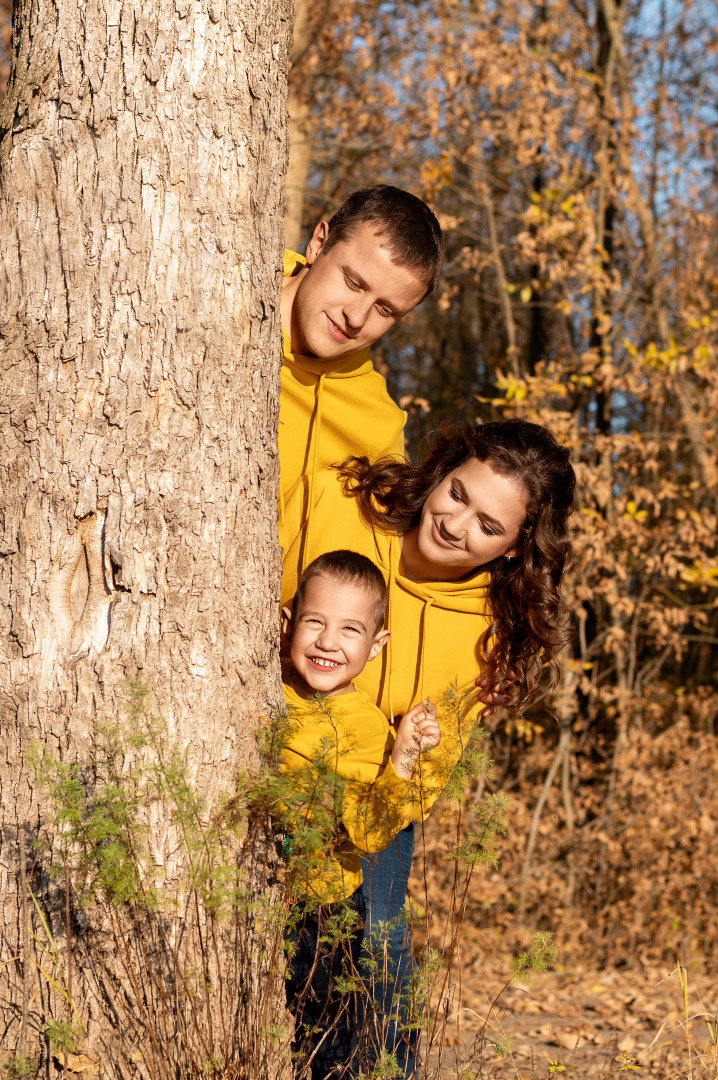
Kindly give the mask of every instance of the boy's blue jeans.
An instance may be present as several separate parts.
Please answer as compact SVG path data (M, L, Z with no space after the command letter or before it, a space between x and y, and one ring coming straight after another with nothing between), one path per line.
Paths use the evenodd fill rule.
M366 856L362 859L363 890L366 907L365 933L362 949L362 970L368 993L359 1003L360 1014L358 1020L360 1055L363 1066L376 1060L383 1049L395 1056L403 1077L411 1077L414 1072L418 1031L404 1029L410 1023L410 1007L415 991L413 949L405 915L406 888L410 873L414 842L414 825L401 831L384 851Z
M295 1018L295 1031L292 1049L299 1060L296 1069L301 1072L302 1061L314 1054L310 1068L311 1080L339 1080L347 1075L347 1068L355 1053L357 1029L357 994L347 995L343 987L337 988L336 982L353 975L359 965L363 928L361 922L345 941L336 942L336 935L327 934L327 925L337 912L347 906L355 908L361 921L365 916L362 891L359 887L344 904L328 905L307 913L303 904L296 904L297 926L286 931L285 940L294 946L286 981L287 1003Z

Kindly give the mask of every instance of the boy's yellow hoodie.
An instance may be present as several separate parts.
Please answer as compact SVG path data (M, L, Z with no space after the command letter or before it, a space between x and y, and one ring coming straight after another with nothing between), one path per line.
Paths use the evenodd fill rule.
M315 477L311 536L301 540L307 481L302 478L288 495L279 538L283 548L282 605L293 598L302 569L322 552L345 548L364 554L380 568L388 587L387 626L392 635L379 657L369 663L355 681L392 721L427 696L438 705L442 737L440 746L420 757L425 810L444 788L450 770L459 758L481 710L474 681L480 670L476 642L492 620L485 595L490 575L483 572L461 582L415 582L404 576L398 535L381 531L363 521L356 500L343 494L343 484L336 470L326 470Z
M321 849L299 853L305 866L300 879L295 871L292 890L300 896L309 895L323 904L345 900L362 884L361 853L382 851L408 822L422 818L421 801L412 782L397 776L390 758L395 738L383 714L362 690L319 700L297 680L291 664L287 661L283 665L284 692L290 730L282 754L282 771L292 773L293 802L289 812L311 827L325 817ZM335 833L335 843L327 842L326 829Z
M292 353L290 339L283 328L283 350L278 439L280 466L280 494L279 515L282 520L284 498L302 474L310 477L309 494L316 473L351 456L366 456L372 461L384 456L403 457L404 449L403 433L406 417L388 395L384 378L374 370L368 348L336 360L321 360ZM306 265L306 260L297 253L287 250L284 256L284 277L298 274Z

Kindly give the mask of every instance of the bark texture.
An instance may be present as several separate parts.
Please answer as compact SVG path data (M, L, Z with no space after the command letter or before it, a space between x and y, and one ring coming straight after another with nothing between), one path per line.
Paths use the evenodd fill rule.
M130 677L148 687L172 737L187 751L195 786L213 810L241 767L257 767L254 730L281 696L276 622L279 579L276 515L279 298L284 199L288 5L279 0L20 0L15 12L13 66L0 119L0 338L3 380L0 401L0 863L3 1046L30 1048L52 992L35 969L9 959L25 953L21 869L33 881L31 841L43 832L45 811L25 761L29 745L39 743L67 762L84 759L96 723L112 724L120 712L123 682ZM98 980L78 956L72 986L103 1071L144 1071L141 1052L123 1065L115 1020ZM176 835L171 821L152 821L154 861L172 873ZM237 972L248 1003L253 996L252 972ZM65 908L52 923L62 951ZM272 877L264 858L258 876Z

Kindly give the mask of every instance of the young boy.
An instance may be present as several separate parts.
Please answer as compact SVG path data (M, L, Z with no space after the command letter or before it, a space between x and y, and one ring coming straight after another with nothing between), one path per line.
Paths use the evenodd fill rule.
M411 781L420 754L441 741L435 706L425 701L404 715L394 736L383 713L352 682L385 645L389 635L382 627L386 598L385 582L378 568L366 557L349 551L335 551L318 557L302 574L291 609L282 609L283 629L291 651L284 670L284 690L291 730L283 754L282 771L292 774L292 817L299 827L323 818L325 830L335 834L317 850L294 851L294 860L307 868L299 877L296 869L290 877L290 896L297 902L300 925L291 936L294 946L286 994L296 1020L295 1049L312 1055L311 1074L314 1080L340 1074L356 1043L356 1015L352 997L334 987L337 979L358 966L364 910L360 853L382 850L409 821L422 818L420 797ZM357 912L346 938L344 948L331 944L326 927L348 910Z

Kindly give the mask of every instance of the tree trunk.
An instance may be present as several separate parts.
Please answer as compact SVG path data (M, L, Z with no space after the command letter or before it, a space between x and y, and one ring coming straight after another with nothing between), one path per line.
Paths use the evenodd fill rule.
M152 995L120 958L146 914L136 902L79 917L76 885L53 884L31 842L44 836L57 850L56 823L27 763L28 748L36 742L66 763L86 762L99 728L117 731L128 678L148 689L164 725L157 752L120 747L126 774L139 754L156 761L163 745L183 752L206 829L242 769L258 769L254 732L281 698L278 658L279 559L275 521L280 292L286 150L286 61L290 6L270 0L87 0L21 0L15 11L12 71L0 120L0 200L2 391L0 398L0 791L1 982L3 1047L49 1065L59 1045L39 1036L52 1015L81 1017L85 1052L102 1075L162 1075L162 1055L146 1019ZM244 926L244 959L220 976L237 1007L220 1034L200 1038L205 1070L269 1076L272 1056L261 1030L281 1015L281 979L270 989L271 956L252 948L252 927ZM184 923L153 924L171 961L176 1013L197 1013L228 947L227 930L195 905L204 977L195 1003L177 957ZM188 900L177 820L154 809L150 837L153 864L177 903ZM275 898L274 865L266 850L251 858L245 841L243 886ZM46 949L43 960L24 935L34 916L33 931ZM155 985L153 1008L166 1008L166 988ZM186 1059L174 1068L188 1076L196 1068ZM152 963L156 980L161 949L155 942ZM211 949L202 930L223 940ZM225 1062L206 1066L220 1050Z
M316 29L310 11L311 0L295 0L293 38L290 54L290 74L288 84L288 121L289 155L287 178L287 209L285 219L285 245L292 250L299 250L302 238L302 223L305 195L311 157L311 150L309 137L310 109L309 100L311 93L312 73L306 62L307 52Z

